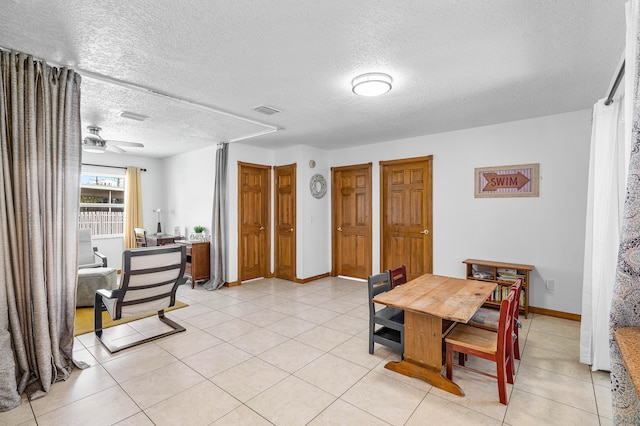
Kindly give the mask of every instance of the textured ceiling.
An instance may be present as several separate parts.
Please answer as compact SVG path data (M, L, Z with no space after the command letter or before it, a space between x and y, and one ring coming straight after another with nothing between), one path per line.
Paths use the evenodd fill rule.
M28 53L54 64L71 66L82 74L82 126L99 125L104 138L145 143L144 149L130 149L136 155L162 157L228 140L238 139L280 128L285 129L237 142L274 148L303 144L329 150L588 108L604 95L624 48L624 0L493 0L433 0L226 1L106 0L98 1L4 0L0 17L0 46ZM373 71L389 73L394 79L392 91L378 98L362 98L351 93L350 80L360 74ZM123 109L151 117L145 123L122 119L115 114ZM263 103L283 111L269 117L252 110ZM130 88L131 84L189 101L181 102ZM127 82L123 86L108 81Z

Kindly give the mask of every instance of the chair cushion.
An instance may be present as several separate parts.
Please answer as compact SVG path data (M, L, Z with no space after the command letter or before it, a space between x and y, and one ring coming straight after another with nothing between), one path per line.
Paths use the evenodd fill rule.
M91 263L95 262L95 258L92 246L91 235L91 230L87 228L79 229L78 236L78 263L81 265L91 264Z
M498 310L487 308L480 308L473 316L469 322L470 325L480 325L489 328L497 330L500 312Z
M76 294L76 307L86 307L94 305L94 296L96 290L101 289L114 290L117 286L117 274L115 268L109 268L97 267L99 268L82 269L78 271L78 280Z

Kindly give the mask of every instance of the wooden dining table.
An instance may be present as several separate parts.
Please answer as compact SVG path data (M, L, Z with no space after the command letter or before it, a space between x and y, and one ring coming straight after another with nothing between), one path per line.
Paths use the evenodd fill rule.
M481 281L455 278L430 274L425 274L402 285L396 286L393 290L379 294L372 300L377 303L404 310L404 356L402 361L386 363L385 368L410 377L417 377L439 388L457 395L463 396L465 392L456 384L442 375L445 357L443 340L447 333L458 323L467 323L496 287L496 283Z

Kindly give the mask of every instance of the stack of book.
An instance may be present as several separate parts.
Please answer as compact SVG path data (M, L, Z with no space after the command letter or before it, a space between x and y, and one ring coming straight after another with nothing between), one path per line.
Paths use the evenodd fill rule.
M513 283L519 278L525 279L525 275L517 273L519 272L515 269L501 268L497 268L497 280L506 282Z

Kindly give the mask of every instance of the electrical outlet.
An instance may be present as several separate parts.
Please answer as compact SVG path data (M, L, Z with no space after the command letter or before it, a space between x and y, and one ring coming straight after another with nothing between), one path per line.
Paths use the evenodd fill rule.
M555 280L553 279L547 279L546 282L546 289L551 291L555 290Z

